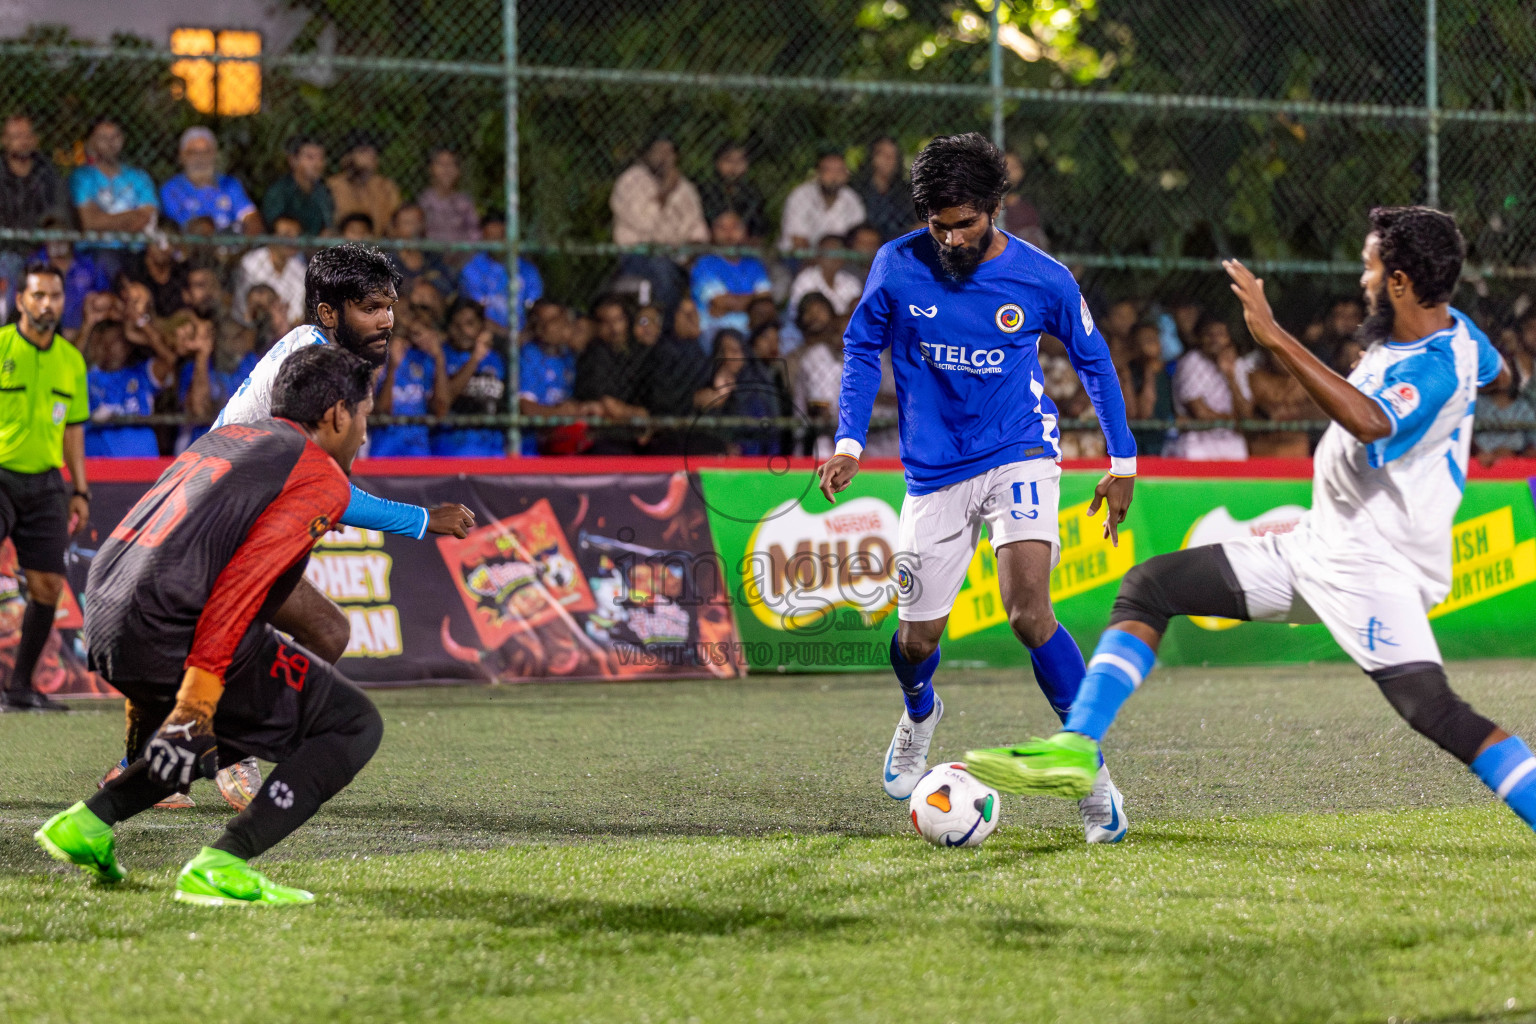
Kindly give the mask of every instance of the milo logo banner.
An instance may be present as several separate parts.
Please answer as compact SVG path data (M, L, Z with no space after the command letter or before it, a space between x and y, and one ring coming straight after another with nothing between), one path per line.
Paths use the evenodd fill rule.
M801 671L868 670L887 666L889 637L896 627L895 600L906 556L897 546L897 519L906 488L899 472L864 470L830 506L806 475L708 469L700 474L716 545L736 609L744 653L753 670ZM1058 526L1061 556L1049 582L1058 617L1087 650L1107 624L1119 581L1132 566L1162 552L1293 529L1310 502L1310 480L1144 478L1137 483L1133 507L1114 547L1103 535L1103 517L1086 516L1097 473L1064 473ZM1445 657L1536 656L1536 511L1525 482L1475 481L1468 484L1453 538L1453 592L1430 613ZM1266 624L1204 618L1174 621L1160 653L1171 664L1291 663L1345 658L1324 627ZM999 593L996 556L983 536L957 597L943 641L946 665L1025 665L1028 657L1009 629Z

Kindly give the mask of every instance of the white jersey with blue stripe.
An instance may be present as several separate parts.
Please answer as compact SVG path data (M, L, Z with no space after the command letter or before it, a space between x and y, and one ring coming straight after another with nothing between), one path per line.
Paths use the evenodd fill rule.
M939 263L936 242L926 228L884 244L875 258L860 301L845 332L837 452L860 455L881 377L881 352L889 346L897 393L901 450L909 495L925 494L1015 461L1061 458L1056 410L1046 393L1037 351L1042 333L1060 338L1097 414L1115 474L1134 475L1136 448L1127 424L1123 394L1105 342L1068 268L1034 247L1005 233L1005 250L962 280L950 279Z
M1309 546L1319 565L1350 571L1372 564L1395 568L1417 583L1427 611L1451 590L1452 527L1465 484L1476 394L1499 375L1503 362L1484 333L1460 312L1453 310L1453 326L1410 343L1378 342L1367 349L1348 381L1379 404L1393 428L1388 436L1369 444L1362 443L1336 423L1327 429L1315 453L1313 506L1306 522L1314 542Z
M215 421L214 428L230 424L241 424L269 418L271 413L272 394L277 374L282 364L290 354L302 347L328 343L325 335L315 326L306 324L293 329L276 342L237 389Z
M284 361L294 352L307 346L327 344L328 340L322 331L313 325L301 325L279 339L263 357L225 406L214 423L214 429L231 424L244 424L270 418L275 380ZM419 539L425 536L429 523L429 513L425 508L381 498L360 489L354 484L352 488L352 500L340 520L345 525L394 533Z

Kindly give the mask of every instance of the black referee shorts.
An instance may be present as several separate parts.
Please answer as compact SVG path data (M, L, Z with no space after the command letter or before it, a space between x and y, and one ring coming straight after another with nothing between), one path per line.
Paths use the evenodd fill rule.
M35 474L19 473L0 468L0 540L9 537L15 546L18 562L22 569L61 575L65 573L64 555L69 543L68 510L70 492L59 470L55 469Z

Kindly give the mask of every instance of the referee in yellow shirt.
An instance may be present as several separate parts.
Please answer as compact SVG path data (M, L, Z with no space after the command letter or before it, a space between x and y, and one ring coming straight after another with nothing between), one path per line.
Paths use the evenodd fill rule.
M50 635L65 580L64 555L70 539L88 521L90 497L85 476L83 423L88 419L87 367L79 351L56 331L66 302L61 271L40 262L27 265L23 290L18 296L19 322L0 328L0 540L12 538L20 567L26 572L28 598L12 674L0 696L0 711L65 711L67 706L34 690L33 672ZM72 493L59 471L67 464L73 483Z

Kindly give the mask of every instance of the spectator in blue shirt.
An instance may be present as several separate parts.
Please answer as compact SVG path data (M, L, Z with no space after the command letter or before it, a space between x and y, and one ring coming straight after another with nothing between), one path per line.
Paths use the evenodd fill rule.
M478 252L461 270L459 280L459 294L480 304L487 318L504 328L508 326L507 305L508 281L502 254L490 252ZM518 332L523 330L526 320L526 310L543 295L542 279L536 267L525 258L519 258L519 298L521 305L518 320ZM484 241L501 241L505 239L505 217L492 212L481 220L481 236Z
M145 171L119 162L125 139L121 127L111 118L99 118L93 124L86 138L85 151L90 162L76 169L70 177L69 188L82 228L91 231L140 233L154 229L158 210L158 201L152 180ZM96 247L103 270L113 276L123 267L119 252L126 246L120 242L103 242Z
M254 353L255 331L230 320L224 321L223 329L216 332L214 321L198 317L192 321L193 343L191 357L183 360L178 373L178 397L183 409L206 420L215 417L254 369L260 358ZM180 452L208 432L210 423L184 424L178 436L175 449ZM199 357L207 349L207 358ZM202 378L206 379L206 392Z
M493 415L504 411L503 402L506 392L506 364L501 354L493 350L493 334L481 305L472 299L460 297L448 310L448 344L444 350L444 369L447 376L433 392L431 404L434 415ZM505 454L504 433L497 427L437 427L431 431L431 454L440 457L499 457Z
M31 257L35 261L43 261L59 269L63 276L65 295L64 309L60 321L60 329L66 336L84 342L79 333L84 321L84 306L87 294L111 292L112 280L90 255L82 253L77 255L71 243L59 240L50 242ZM53 218L45 218L40 227L47 229L60 229L68 226Z
M447 379L442 332L407 315L397 324L373 409L375 415L428 416L435 381ZM428 428L424 425L389 425L369 428L368 458L425 457L432 454Z
M771 282L764 264L754 256L728 256L710 253L698 257L691 275L691 293L699 311L703 329L700 341L703 349L708 350L717 331L728 327L745 335L748 330L747 307L755 296L771 292ZM741 246L746 242L746 226L742 216L728 209L717 215L712 225L713 244L723 247Z
M218 173L218 146L213 132L206 127L195 126L185 130L180 138L179 158L183 171L165 182L160 191L160 202L167 218L184 231L193 219L205 216L211 220L217 233L224 234L240 231L246 234L259 234L263 227L260 215L241 183L231 175Z
M604 411L600 402L578 402L573 399L576 357L570 346L574 324L567 310L553 300L539 299L530 312L532 338L521 347L519 361L519 413L529 416L600 416ZM546 449L553 435L567 442L573 441L571 426L536 430L524 430L521 441L521 453L525 456L538 455L542 446Z
M147 426L109 426L114 417L128 415L148 415L154 411L155 396L162 387L155 371L165 369L159 356L130 362L134 354L122 323L116 320L99 320L94 323L84 343L85 353L89 364L87 379L91 416L85 432L85 452L88 457L154 458L160 455L154 428Z

